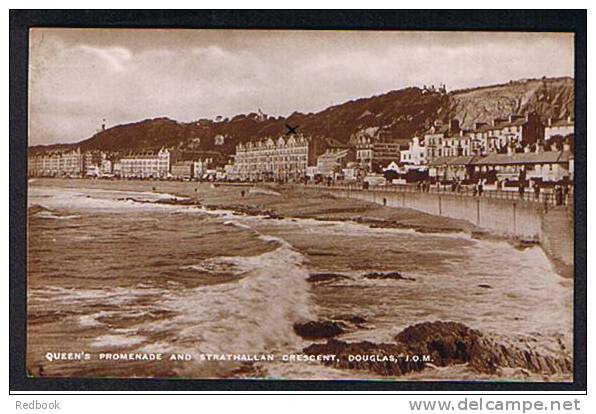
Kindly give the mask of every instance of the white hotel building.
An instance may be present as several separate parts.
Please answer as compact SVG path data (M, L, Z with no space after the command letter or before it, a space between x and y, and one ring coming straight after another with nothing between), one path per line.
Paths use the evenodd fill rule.
M148 151L128 154L124 156L119 160L120 168L120 176L127 178L166 178L170 172L170 151L162 149L158 151Z
M236 146L235 163L235 171L239 179L249 181L272 180L298 180L306 176L307 166L315 164L316 160L310 146L312 139L299 134L295 136L286 137L280 136L275 141L271 138L261 141L241 143Z
M34 176L57 177L81 177L83 170L83 156L79 148L72 150L56 151L28 156L28 176Z

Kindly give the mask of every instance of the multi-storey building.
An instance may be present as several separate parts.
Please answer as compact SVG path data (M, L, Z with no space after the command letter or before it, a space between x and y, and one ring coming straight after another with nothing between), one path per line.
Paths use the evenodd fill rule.
M461 128L458 120L452 119L447 125L437 120L424 135L423 143L426 150L426 160L429 164L438 157L466 157L476 155L485 155L492 152L505 153L510 145L518 152L528 146L534 146L544 141L544 128L537 114L530 115L511 115L507 118L494 118L491 123L475 123L473 129L465 130Z
M124 156L119 160L120 166L120 176L128 178L164 178L168 176L170 171L170 152L166 149L162 149L158 151L149 151L133 153L130 153Z
M190 179L194 177L194 161L178 161L180 162L173 163L171 167L171 176L176 179Z
M538 144L535 151L530 151L528 146L523 153L512 153L504 154L492 153L482 157L478 157L471 162L474 168L473 176L478 177L482 177L493 176L496 180L501 182L512 181L522 181L531 180L535 182L557 182L562 180L573 181L573 154L568 146L565 146L562 151L550 149L544 151L542 144Z
M356 157L354 149L350 148L329 148L317 158L317 173L325 177L335 177L336 174L342 174L343 169L347 168L348 164L355 161Z
M528 114L524 115L511 115L507 118L494 118L491 123L476 123L474 129L467 132L477 144L474 149L477 153L478 149L483 155L492 152L505 153L510 143L516 148L521 149L529 145L535 145L543 142L545 129L538 115L536 114Z
M567 117L567 118L555 120L549 118L545 127L544 138L546 142L559 138L561 140L572 138L574 134L574 119L571 117Z
M434 179L448 181L456 180L457 181L461 181L469 179L473 174L473 167L472 162L479 156L465 156L444 156L435 158L429 165L429 178Z
M99 175L102 158L103 160L107 156L103 152L95 150L91 151L85 151L83 154L83 174L87 176L94 176Z
M423 140L424 147L426 148L426 160L428 164L438 157L442 157L445 146L444 140L448 137L458 136L460 133L459 121L454 119L449 122L449 124L442 123L441 121L435 121L433 125L424 133Z
M416 168L422 165L427 164L427 147L422 144L419 137L414 136L412 139L407 150L400 150L400 164L401 164L410 168Z
M213 164L213 159L209 158L203 158L205 159L200 159L196 161L193 161L193 177L197 179L202 179L211 165Z
M473 134L469 131L462 129L457 119L451 119L447 125L437 120L424 135L423 142L426 153L426 162L430 163L435 159L441 157L450 157L469 156L478 152L481 144L480 140Z
M113 173L113 164L111 160L106 158L101 159L100 168L100 172L104 175Z
M238 173L238 170L237 165L233 164L234 163L230 163L225 165L224 166L225 179L234 181L240 179L240 177Z
M363 170L367 172L382 172L383 168L393 161L400 160L400 151L401 147L399 143L391 141L388 137L381 134L374 136L363 134L355 134L350 139L350 144L354 146L356 150L356 158Z
M60 177L80 177L83 172L83 156L79 148L73 150L55 151L47 152L29 156L28 159L28 175L33 176Z
M316 158L312 138L300 134L287 137L281 136L274 140L270 138L253 142L241 143L236 146L235 163L238 175L241 180L257 181L266 180L300 180L306 176L307 166L316 164Z

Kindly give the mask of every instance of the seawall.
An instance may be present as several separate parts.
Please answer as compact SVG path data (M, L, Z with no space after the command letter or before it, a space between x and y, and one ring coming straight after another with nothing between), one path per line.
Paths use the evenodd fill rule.
M559 207L523 200L482 197L445 193L431 193L389 190L378 188L370 190L343 188L333 188L317 187L315 190L339 197L352 198L393 207L408 208L435 215L465 220L479 228L493 234L519 240L539 243L561 274L572 277L573 269L573 252L574 238L572 209L565 207Z

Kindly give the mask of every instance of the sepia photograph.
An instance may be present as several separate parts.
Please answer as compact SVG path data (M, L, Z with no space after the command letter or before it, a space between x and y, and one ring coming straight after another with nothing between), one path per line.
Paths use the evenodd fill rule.
M28 96L26 280L26 374L28 378L271 380L515 383L574 383L574 263L575 33L510 31L185 29L179 28L33 28L28 31Z

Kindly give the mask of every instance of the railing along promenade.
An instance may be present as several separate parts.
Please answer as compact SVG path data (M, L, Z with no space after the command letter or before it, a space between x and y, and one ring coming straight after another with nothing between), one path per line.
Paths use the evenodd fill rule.
M396 184L376 185L372 185L366 188L360 183L340 183L337 182L328 184L307 184L308 188L327 190L333 189L375 192L410 193L446 195L466 197L487 198L536 203L546 206L573 206L573 187L570 188L567 194L563 194L558 197L554 190L541 188L540 192L536 193L532 188L527 188L521 193L518 189L512 190L507 190L483 189L480 193L473 188L466 186L462 186L455 190L449 185L445 185L437 186L436 184L419 188L412 185Z

